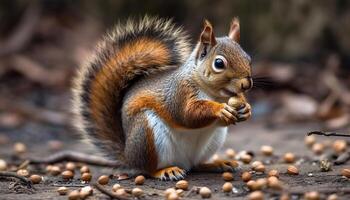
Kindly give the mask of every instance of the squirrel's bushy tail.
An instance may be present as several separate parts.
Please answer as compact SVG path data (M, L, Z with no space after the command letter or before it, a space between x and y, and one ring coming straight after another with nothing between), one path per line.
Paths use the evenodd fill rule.
M74 124L92 142L103 150L108 155L122 160L125 142L121 119L121 109L124 90L137 78L153 73L168 69L171 66L179 66L184 62L190 53L190 46L186 35L181 28L175 26L171 20L166 20L155 18L145 17L137 21L133 20L129 20L124 24L118 24L99 44L93 56L86 64L81 66L74 82L73 95L73 111L75 117Z

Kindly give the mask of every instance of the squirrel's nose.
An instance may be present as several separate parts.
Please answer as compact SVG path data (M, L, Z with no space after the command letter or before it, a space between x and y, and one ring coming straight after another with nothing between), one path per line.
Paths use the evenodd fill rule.
M247 77L240 80L240 82L241 90L244 91L251 89L253 85L253 82L251 77Z

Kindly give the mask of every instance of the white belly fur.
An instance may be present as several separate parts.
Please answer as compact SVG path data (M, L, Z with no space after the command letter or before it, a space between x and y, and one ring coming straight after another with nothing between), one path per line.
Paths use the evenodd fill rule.
M222 146L225 140L227 132L227 127L218 126L216 122L212 125L204 128L184 130L177 130L170 128L153 111L149 110L146 113L149 125L153 129L155 145L158 156L158 169L171 166L178 166L186 170L190 170L193 166L206 161Z

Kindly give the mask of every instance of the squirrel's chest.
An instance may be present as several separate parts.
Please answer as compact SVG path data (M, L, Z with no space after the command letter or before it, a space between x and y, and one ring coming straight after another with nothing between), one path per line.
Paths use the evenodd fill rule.
M149 124L153 130L155 146L158 154L158 168L161 168L175 165L183 168L187 170L196 165L207 160L221 147L225 140L227 132L227 127L221 127L214 124L212 126L199 129L178 130L170 128L152 111L146 111Z

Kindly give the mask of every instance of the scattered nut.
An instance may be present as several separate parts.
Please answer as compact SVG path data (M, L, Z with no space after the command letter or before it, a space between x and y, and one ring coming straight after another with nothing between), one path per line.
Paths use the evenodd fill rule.
M175 187L178 189L187 190L189 185L187 181L185 180L181 180L177 182Z
M335 141L334 142L332 146L335 152L339 154L343 153L343 151L344 153L347 147L347 142L344 140L337 140Z
M119 196L125 196L127 194L125 190L126 189L120 188L116 190L115 193Z
M285 156L283 157L285 162L288 163L294 163L295 161L295 155L292 153L289 152L283 155Z
M338 200L338 198L337 194L332 194L328 196L327 200Z
M252 158L252 156L248 154L244 154L242 155L241 155L240 159L243 163L248 164L251 162Z
M92 175L89 173L83 173L81 176L81 180L86 182L90 182L92 178Z
M262 165L258 165L257 168L256 166L254 170L257 172L265 172L265 165L261 164Z
M262 192L260 191L256 191L252 192L250 195L249 193L248 199L251 200L263 200L264 198L264 196Z
M324 145L321 143L316 143L312 146L312 150L315 154L319 155L323 153L324 149Z
M17 175L25 177L28 177L29 175L29 174L28 170L24 169L20 169L17 171Z
M270 156L273 154L273 147L265 145L261 147L261 151L263 155Z
M320 198L320 197L319 193L315 191L313 191L305 193L304 197L305 199L306 200L319 200Z
M30 176L30 180L33 184L37 184L41 182L42 180L42 176L41 176L34 174Z
M277 178L279 178L279 172L275 169L273 169L268 172L268 177L272 177L273 176Z
M108 184L109 180L109 177L107 175L103 175L98 178L98 183L102 185L104 185Z
M85 165L80 168L80 172L81 174L90 172L90 171L88 166Z
M282 189L282 187L281 183L278 179L277 177L273 176L272 176L267 179L268 185L270 188L280 190L278 189Z
M341 175L346 177L349 178L350 178L350 169L346 168L344 169L342 169L341 174Z
M181 189L177 189L176 192L180 198L181 197L185 194L185 191Z
M27 148L25 144L18 142L16 143L15 143L13 148L14 148L15 153L20 154L22 154L26 152Z
M222 189L224 192L231 192L233 188L233 186L231 182L227 182L223 184Z
M68 199L71 200L78 200L80 197L80 192L78 190L74 190L70 192L68 196Z
M116 192L118 189L122 188L120 184L114 184L112 187L112 191Z
M5 171L7 168L7 162L4 160L0 159L0 171Z
M243 172L242 175L242 179L245 183L246 182L250 181L252 177L251 173L247 172Z
M232 181L233 179L233 174L230 172L225 172L222 174L222 178L226 181Z
M210 198L211 196L211 190L207 187L201 187L199 191L199 195L200 194L202 198Z
M139 197L143 195L143 190L139 188L136 188L132 189L132 195L136 197Z
M251 165L251 166L253 170L258 166L264 164L260 161L254 161Z
M136 177L134 181L136 185L143 185L145 181L145 177L141 175L140 175Z
M179 200L179 197L177 193L175 192L170 193L167 197L167 200Z
M256 185L258 190L260 190L266 187L267 185L267 179L265 178L260 178L256 180Z
M226 156L230 159L234 159L235 155L236 155L235 151L231 148L228 148L225 152Z
M72 171L66 170L67 171L63 171L61 174L63 179L68 180L73 178L74 177L74 173Z
M164 193L165 197L167 197L172 193L176 193L176 190L173 188L169 188L165 190Z
M76 166L73 162L68 162L68 164L67 162L65 166L66 170L74 171Z
M305 144L310 147L312 147L313 143L314 145L316 141L316 137L312 135L310 136L306 136L305 139Z
M61 195L66 195L68 193L69 189L66 187L59 187L57 190L57 192Z
M289 167L288 165L287 172L288 174L293 175L298 175L299 173L299 172L298 168L292 165L290 165Z
M259 188L258 184L255 182L257 181L251 180L246 183L246 184L249 189L253 191L260 189Z
M84 199L89 196L93 194L93 190L91 186L86 186L82 188L81 187L80 194L80 198L83 199Z
M56 176L60 174L61 172L61 170L59 166L52 166L50 172L53 176Z

